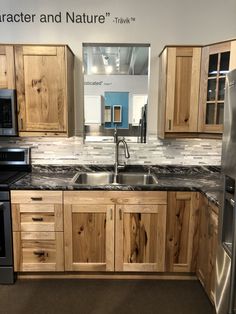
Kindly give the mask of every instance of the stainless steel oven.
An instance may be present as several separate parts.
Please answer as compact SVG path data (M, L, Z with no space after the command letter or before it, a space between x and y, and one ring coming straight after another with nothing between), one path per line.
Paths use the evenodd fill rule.
M12 257L12 244L11 211L9 196L9 191L0 191L0 283L2 284L4 283L9 284L14 282L14 277Z
M16 136L17 134L17 118L16 99L16 92L15 90L7 89L0 89L0 136Z
M15 280L12 246L12 229L11 220L10 188L11 184L15 182L31 171L30 158L30 148L13 148L1 147L0 150L0 284L9 284L14 283L14 278Z

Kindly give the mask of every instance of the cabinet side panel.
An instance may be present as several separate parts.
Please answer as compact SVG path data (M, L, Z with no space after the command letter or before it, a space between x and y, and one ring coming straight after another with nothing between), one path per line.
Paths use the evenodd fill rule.
M165 132L165 118L166 110L165 112L166 102L166 91L167 85L166 87L167 72L166 74L167 68L167 49L165 49L162 53L159 60L159 69L158 96L158 135L160 138L164 138Z

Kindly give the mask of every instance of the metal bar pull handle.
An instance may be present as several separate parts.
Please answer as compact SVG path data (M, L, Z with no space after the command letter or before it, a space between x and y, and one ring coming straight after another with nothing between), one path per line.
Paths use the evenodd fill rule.
M32 221L38 221L36 222L40 221L43 221L43 217L32 217Z
M110 212L110 220L113 220L113 209L111 207Z
M31 197L31 200L34 201L42 201L43 198L41 197Z
M232 207L235 207L235 201L232 199L230 199L230 203Z
M33 251L33 254L39 257L46 256L48 256L46 252L42 250L37 250L39 251Z
M168 129L171 130L171 122L172 122L169 118L168 123Z
M119 212L119 219L122 220L122 209L120 207Z

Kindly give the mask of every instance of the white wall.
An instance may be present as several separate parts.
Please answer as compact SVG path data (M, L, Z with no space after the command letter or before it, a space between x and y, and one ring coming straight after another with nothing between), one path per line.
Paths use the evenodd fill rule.
M76 55L75 73L76 95L76 110L77 130L82 130L83 117L81 113L83 109L83 86L81 61L82 57L82 42L121 43L151 43L151 63L149 97L149 111L148 121L149 133L156 133L157 126L158 72L158 55L165 44L205 44L235 37L236 31L235 15L236 9L236 0L165 0L150 0L146 1L134 0L66 0L50 0L33 1L29 0L1 0L0 25L0 43L41 43L56 44L63 43L68 44ZM65 11L78 13L99 14L111 13L104 24L93 24L59 23L41 23L37 20L40 14L57 14L61 12L64 17ZM35 23L10 23L2 22L2 14L13 13L22 13L36 14ZM132 17L136 20L130 24L117 24L113 22L115 17Z

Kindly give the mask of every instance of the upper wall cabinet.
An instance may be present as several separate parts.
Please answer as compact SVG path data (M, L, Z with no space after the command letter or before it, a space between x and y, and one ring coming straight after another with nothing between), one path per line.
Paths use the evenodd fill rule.
M14 49L12 45L0 45L0 89L14 89L15 87L15 77L14 58Z
M73 108L73 54L67 46L54 46L16 45L15 50L16 84L17 93L18 113L19 136L33 136L50 135L69 136L73 127L73 120L74 116L71 112Z
M224 102L225 86L226 73L230 70L236 67L236 41L228 41L226 42L203 47L202 52L201 71L200 86L199 109L199 132L222 133L223 129Z
M198 122L196 118L198 114L198 101L200 77L201 47L183 46L178 47L166 47L162 52L160 56L159 94L158 127L158 135L162 138L169 135L170 137L174 133L197 132Z

